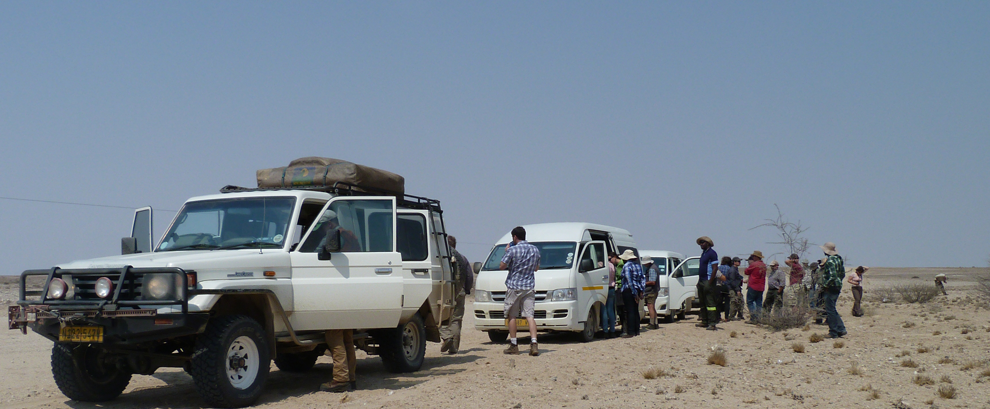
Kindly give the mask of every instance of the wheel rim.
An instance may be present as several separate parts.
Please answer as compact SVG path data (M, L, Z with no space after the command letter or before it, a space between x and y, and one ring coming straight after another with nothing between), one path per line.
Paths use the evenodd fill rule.
M415 324L411 322L403 326L402 343L402 349L405 356L408 361L413 361L418 357L419 351L419 339L420 335Z
M254 382L257 377L260 370L260 364L259 351L257 345L250 337L244 336L240 336L233 341L227 350L225 365L226 373L228 381L234 388L243 390L249 388Z

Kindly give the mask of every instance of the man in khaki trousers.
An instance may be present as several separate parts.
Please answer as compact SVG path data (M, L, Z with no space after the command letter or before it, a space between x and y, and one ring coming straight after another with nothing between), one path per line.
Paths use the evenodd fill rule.
M330 392L342 392L353 391L356 387L356 362L355 349L353 339L353 330L349 329L339 329L337 330L327 330L325 337L330 350L333 362L333 378L331 382L325 383L320 385L320 390Z

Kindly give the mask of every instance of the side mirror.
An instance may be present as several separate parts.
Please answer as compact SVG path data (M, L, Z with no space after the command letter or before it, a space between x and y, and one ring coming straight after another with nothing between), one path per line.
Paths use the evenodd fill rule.
M683 270L681 269L678 269L674 270L671 276L673 278L678 278L683 277Z
M121 254L124 255L138 253L137 246L137 239L134 237L125 237L121 239Z
M476 273L480 273L482 267L482 263L480 262L474 262L472 265L473 271Z
M579 268L579 272L585 272L590 271L594 269L594 265L592 260L590 259L583 259L580 263Z
M340 244L341 235L339 230L332 230L327 236L325 244L319 249L318 256L318 260L331 260L331 253L339 252L341 248L341 242Z

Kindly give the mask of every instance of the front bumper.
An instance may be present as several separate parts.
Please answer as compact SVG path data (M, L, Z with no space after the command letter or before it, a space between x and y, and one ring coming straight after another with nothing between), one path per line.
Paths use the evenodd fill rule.
M100 311L93 309L51 310L44 306L9 306L8 311L9 329L20 329L25 333L28 326L35 332L58 343L61 327L102 327L103 344L127 345L196 334L204 331L209 317L209 313L165 314L157 314L157 310Z
M561 301L559 302L536 302L534 306L534 320L538 330L557 331L581 331L584 327L583 321L579 322L576 310L577 303L573 301ZM503 331L509 330L504 312L504 304L500 302L474 302L473 307L476 329L484 331L496 330Z

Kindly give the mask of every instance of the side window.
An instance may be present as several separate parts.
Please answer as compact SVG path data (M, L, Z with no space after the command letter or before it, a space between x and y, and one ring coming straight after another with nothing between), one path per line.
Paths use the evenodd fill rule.
M416 214L401 214L397 216L397 246L403 261L422 261L428 259L428 248L426 219L422 215Z
M604 245L601 243L592 243L585 247L585 249L582 255L582 265L585 260L590 260L594 269L604 267L605 255Z
M700 261L698 258L694 258L687 261L685 265L688 270L686 274L688 276L695 276L699 275L699 269Z
M340 247L342 252L389 252L393 251L392 243L393 231L392 223L394 211L391 200L373 199L365 200L340 200L332 202L316 221L313 230L299 251L306 252L316 252L324 244L329 233L333 231L340 231Z

